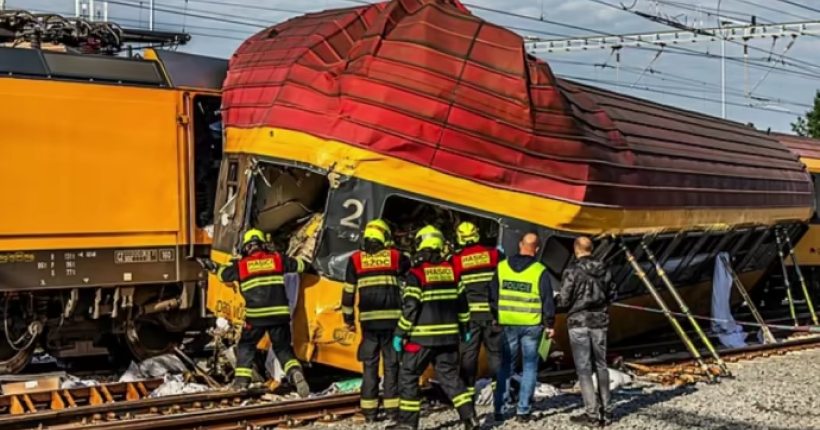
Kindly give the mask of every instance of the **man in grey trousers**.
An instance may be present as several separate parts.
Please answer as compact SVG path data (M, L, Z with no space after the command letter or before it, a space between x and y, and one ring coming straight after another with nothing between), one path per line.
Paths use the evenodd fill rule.
M612 422L612 408L610 400L609 375L606 359L607 335L609 320L609 307L614 299L617 290L610 273L602 262L592 256L593 245L589 237L578 237L574 244L575 260L563 272L559 301L559 308L566 310L569 337L585 408L585 414L569 418L573 422L591 427L606 426ZM597 375L598 387L596 393L592 377L594 371Z

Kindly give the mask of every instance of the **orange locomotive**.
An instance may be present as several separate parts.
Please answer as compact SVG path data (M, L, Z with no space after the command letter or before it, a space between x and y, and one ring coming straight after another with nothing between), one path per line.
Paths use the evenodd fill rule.
M37 345L56 358L67 359L129 351L139 359L166 352L181 341L187 330L198 330L206 319L204 284L207 276L192 258L209 253L219 164L221 159L220 88L226 72L227 61L167 51L145 51L145 58L121 58L0 47L0 97L7 108L0 117L3 150L0 173L6 207L0 216L0 286L4 324L0 331L0 373L15 373L25 366Z

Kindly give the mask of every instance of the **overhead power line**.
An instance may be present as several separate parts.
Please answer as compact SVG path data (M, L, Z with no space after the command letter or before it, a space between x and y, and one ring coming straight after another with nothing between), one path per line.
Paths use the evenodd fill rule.
M642 33L612 36L591 36L550 40L545 40L535 37L527 37L526 44L529 52L537 54L597 50L608 50L628 47L681 45L695 43L714 42L724 40L745 40L760 38L782 38L795 37L803 35L820 35L820 21L805 21L782 24L768 24L745 26L732 26L687 30L676 30L648 33Z

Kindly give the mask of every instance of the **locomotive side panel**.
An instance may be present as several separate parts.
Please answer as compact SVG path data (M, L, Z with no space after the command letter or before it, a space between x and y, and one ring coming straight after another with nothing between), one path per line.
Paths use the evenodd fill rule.
M176 121L179 93L168 91L39 80L1 79L0 96L11 107L3 115L3 156L0 171L6 202L16 209L4 211L0 218L0 288L13 290L50 287L98 286L125 283L166 282L177 278L177 244L181 243L183 188L181 172L186 164L180 162L179 126Z
M2 79L0 83L0 95L7 106L15 106L4 111L3 143L4 151L0 176L6 185L4 195L19 209L3 212L1 250L29 249L40 237L54 235L62 238L49 248L69 248L74 243L88 244L115 235L132 236L116 240L134 243L157 242L161 236L172 242L180 228L180 201L178 189L179 173L175 92L168 91L32 80ZM72 240L64 235L100 237L95 239ZM133 235L154 236L151 240Z

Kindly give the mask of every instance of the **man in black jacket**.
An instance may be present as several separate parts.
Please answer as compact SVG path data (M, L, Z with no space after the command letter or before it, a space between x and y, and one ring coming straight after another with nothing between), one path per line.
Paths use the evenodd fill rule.
M606 359L607 330L609 322L608 310L616 294L616 287L609 272L602 262L592 256L593 245L589 237L578 237L574 244L575 261L563 272L559 301L561 308L566 310L569 337L585 408L585 414L569 418L573 422L593 427L611 424L612 410L610 401L609 374ZM598 386L597 393L594 387L592 377L593 372L597 373Z

